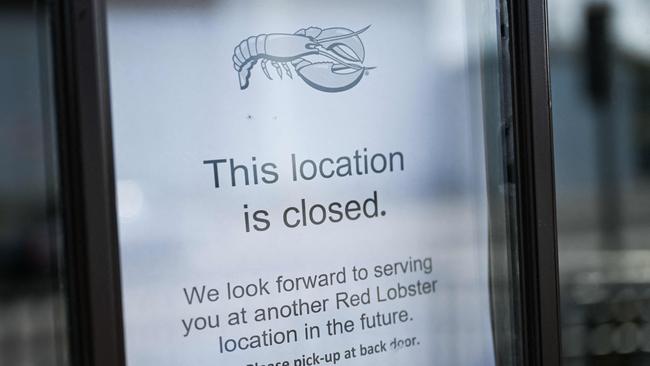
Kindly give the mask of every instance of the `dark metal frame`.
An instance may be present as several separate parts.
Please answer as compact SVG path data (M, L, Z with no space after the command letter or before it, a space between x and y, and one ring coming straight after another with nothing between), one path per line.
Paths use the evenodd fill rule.
M51 2L53 40L62 200L69 303L70 337L70 356L73 365L116 366L125 364L120 276L114 184L113 158L105 29L104 3L100 0L61 0Z
M104 0L59 0L51 3L54 35L61 174L70 299L70 307L72 360L74 365L115 366L125 365L124 343L113 162L104 4ZM560 365L559 300L552 132L550 108L545 0L512 0L507 2L509 7L512 71L512 87L514 120L512 128L514 140L516 199L521 285L524 360L528 366Z
M521 297L524 303L522 307L523 343L524 358L527 365L542 366L560 365L560 349L558 269L553 137L551 115L550 85L549 76L546 0L510 0L509 5L511 24L510 35L512 71L513 121L516 184L517 188L517 213L519 240Z

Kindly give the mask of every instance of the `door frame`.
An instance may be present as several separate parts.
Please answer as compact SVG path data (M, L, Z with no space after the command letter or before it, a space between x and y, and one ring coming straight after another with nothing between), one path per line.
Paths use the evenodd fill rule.
M117 366L126 365L124 344L119 253L110 107L104 5L102 0L60 0L49 2L52 28L58 147L64 235L64 260L68 305L70 361L72 365Z
M547 6L546 0L511 0L509 4L511 49L513 128L517 189L517 212L519 231L519 257L522 306L522 316L524 355L528 365L561 365L561 341L559 303L559 279L555 187L553 137L550 90Z

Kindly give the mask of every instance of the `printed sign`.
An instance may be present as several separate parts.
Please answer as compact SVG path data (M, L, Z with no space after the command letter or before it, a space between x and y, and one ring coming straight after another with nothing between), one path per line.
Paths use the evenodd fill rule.
M108 24L126 347L129 366L170 365L303 366L322 365L494 365L488 281L487 208L480 97L476 97L479 76L468 56L472 51L462 2L416 1L234 1L138 2L108 1Z

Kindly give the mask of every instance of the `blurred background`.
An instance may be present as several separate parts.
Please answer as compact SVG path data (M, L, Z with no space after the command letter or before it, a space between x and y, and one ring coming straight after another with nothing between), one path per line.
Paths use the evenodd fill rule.
M4 0L0 3L0 240L0 366L67 365L66 325L63 295L60 226L57 204L56 142L54 135L53 102L48 13L34 1Z
M551 83L555 148L556 179L564 364L568 366L591 365L650 365L650 3L646 0L590 1L582 0L548 0L549 16Z

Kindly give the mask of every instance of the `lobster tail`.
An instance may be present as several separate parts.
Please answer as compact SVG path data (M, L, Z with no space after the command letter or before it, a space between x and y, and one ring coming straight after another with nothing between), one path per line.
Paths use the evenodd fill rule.
M243 64L238 71L239 79L240 89L243 90L247 88L249 84L249 80L251 75L251 70L256 63L258 59L250 59L247 63Z
M248 87L252 67L255 65L258 59L265 51L265 44L267 35L263 34L256 36L252 36L240 42L241 43L234 48L232 59L234 68L238 72L239 76L240 87L242 90Z

